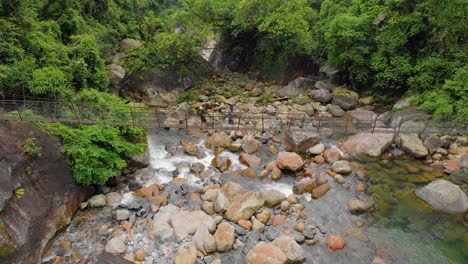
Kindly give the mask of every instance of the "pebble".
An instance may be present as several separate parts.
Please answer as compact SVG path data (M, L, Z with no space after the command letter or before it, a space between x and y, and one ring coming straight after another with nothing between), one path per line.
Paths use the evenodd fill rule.
M307 239L313 239L315 237L316 233L316 229L311 226L307 226L302 233Z
M300 234L298 234L294 236L295 240L298 244L303 244L305 240L305 236Z
M302 233L305 229L305 223L303 222L299 222L299 224L298 222L294 228L295 230Z
M320 241L317 239L306 239L305 242L306 245L309 246L313 246L319 243Z
M287 201L282 201L281 204L281 210L285 211L289 209L290 205L291 204Z

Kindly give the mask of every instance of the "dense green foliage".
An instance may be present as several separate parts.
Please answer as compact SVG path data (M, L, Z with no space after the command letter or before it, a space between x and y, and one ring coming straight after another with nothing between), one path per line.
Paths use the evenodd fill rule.
M424 104L423 108L435 113L435 117L442 118L456 114L461 119L467 119L466 100L467 87L465 66L468 60L468 46L466 40L468 33L467 21L468 6L464 0L443 1L437 0L413 0L409 1L389 0L329 0L319 1L293 0L289 1L271 0L184 0L182 6L202 23L210 24L214 32L219 32L228 46L233 48L232 52L243 50L248 52L241 53L247 61L251 51L256 59L252 60L254 68L283 64L304 56L324 59L344 72L347 83L359 89L370 89L388 95L401 95L407 91L422 95L418 102Z

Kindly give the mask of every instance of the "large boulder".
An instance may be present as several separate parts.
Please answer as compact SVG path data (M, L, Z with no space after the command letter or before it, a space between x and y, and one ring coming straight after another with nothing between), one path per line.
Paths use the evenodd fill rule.
M338 87L334 90L333 95L333 104L337 105L344 110L350 110L354 109L357 105L359 96L358 95L358 94L345 88L341 87Z
M285 194L281 192L274 189L272 189L263 193L263 196L265 200L265 206L272 208L281 204L282 201L286 200L286 198Z
M247 264L286 264L288 259L288 258L280 248L271 244L268 244L264 242L260 242L252 248L246 256L245 260Z
M261 160L260 158L254 155L249 154L245 153L241 153L239 157L239 161L243 164L251 168L254 168L260 166L262 161Z
M465 213L468 209L468 197L459 186L447 181L442 179L439 179L435 181L430 183L424 187L416 191L416 195L422 199L434 208L448 213Z
M126 39L121 40L119 44L120 48L123 52L128 52L132 50L134 48L138 47L142 45L142 42L138 40L129 38L124 38Z
M209 233L209 229L206 225L202 225L197 228L197 229L194 236L193 237L194 244L196 248L204 254L212 253L212 252L216 251L217 245L216 247L216 242L214 236Z
M225 172L231 169L232 161L227 157L222 157L216 156L212 159L211 164L212 166L222 172Z
M312 95L315 101L317 101L321 103L327 103L331 101L333 97L329 90L325 89L320 89L312 91Z
M185 243L180 246L176 254L174 263L177 264L194 264L196 263L197 255L197 250L195 246L193 244L189 243Z
M351 155L367 155L373 157L378 157L382 155L384 151L390 147L393 141L394 137L393 133L359 133L346 140L340 147L343 151Z
M304 162L301 156L293 152L280 152L276 160L276 164L279 169L284 170L296 171L300 170L303 166Z
M215 147L229 148L231 146L232 142L232 140L229 136L229 135L224 132L216 132L218 133L214 133L211 137L210 136L207 140L205 144L208 148L212 149Z
M66 228L74 214L86 197L90 194L89 189L82 187L75 183L70 169L67 163L67 157L63 153L60 139L44 133L36 126L32 124L3 121L0 124L0 263L16 263L20 264L41 263L41 257L46 246L58 231ZM22 147L28 138L34 138L36 147L40 150L40 154L32 159L24 153ZM24 190L24 196L19 194Z
M243 151L249 154L256 152L258 149L258 148L262 146L262 143L256 139L255 138L254 136L249 134L249 135L246 136L242 138L241 142L241 146Z
M399 143L403 150L409 154L417 158L421 158L426 157L429 153L428 151L421 140L420 140L418 136L413 134L400 134L399 137Z
M351 173L353 171L349 162L344 160L338 160L340 161L336 161L333 163L331 168L333 172L344 175L347 175Z
M372 111L360 109L355 109L357 110L353 110L346 112L346 114L349 120L353 125L358 126L369 126L369 127L373 124L377 117L377 115Z
M430 153L433 153L442 146L442 143L440 139L436 134L432 134L424 140L424 144Z
M175 234L173 229L169 223L171 219L172 215L174 215L179 209L175 206L169 203L169 205L161 207L159 211L156 213L150 226L150 236L154 239L163 243L168 242L173 242L175 239Z
M107 72L111 85L115 88L115 92L117 92L121 84L124 79L126 73L125 69L121 66L116 64L111 64L107 66Z
M284 236L284 235L279 237L272 241L271 245L273 245L281 249L286 256L287 258L287 263L303 263L305 260L305 253L301 246L297 243L293 237Z
M275 94L280 97L292 97L297 96L301 94L305 95L306 94L312 89L314 88L315 83L316 82L312 80L307 78L301 77L298 78L292 81L286 86L280 89L275 91Z
M188 235L192 234L202 225L206 225L209 231L212 232L216 229L216 224L211 216L207 215L204 211L178 211L170 218L170 223L176 235L179 240L184 240Z
M393 107L393 109L394 111L404 109L409 107L412 99L414 99L414 96L410 96L408 97L404 97L397 101Z
M248 220L257 210L263 206L265 201L261 193L257 191L249 191L236 196L234 201L231 204L225 214L225 217L229 220L237 223L241 219Z
M320 142L321 139L319 134L312 132L295 132L291 133L287 132L285 135L283 142L284 145L286 150L292 152L304 153L305 152L310 148L316 145Z

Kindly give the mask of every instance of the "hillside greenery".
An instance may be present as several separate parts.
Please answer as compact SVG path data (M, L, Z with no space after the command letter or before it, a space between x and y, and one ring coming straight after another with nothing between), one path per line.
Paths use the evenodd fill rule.
M106 66L119 51L118 42L126 37L141 40L143 45L134 49L123 63L129 74L142 72L155 67L165 70L179 70L191 58L197 55L208 37L218 37L225 50L244 60L252 71L260 71L277 67L306 58L319 62L326 62L342 71L347 84L358 90L392 96L408 93L418 95L413 102L439 119L455 117L461 120L468 120L468 47L466 38L468 31L467 22L468 4L463 0L203 0L0 0L0 98L38 97L69 101L91 100L110 102L126 107L126 101L108 97L109 83ZM65 143L79 139L81 151L67 150L79 182L86 184L101 182L117 173L125 165L116 157L135 150L126 144L142 132L129 133L120 127L109 134L102 128L74 127L58 125L50 131L62 136ZM93 160L80 158L79 152L102 156L103 170L94 175L88 174L78 168L102 166L98 163L88 166ZM90 129L94 131L93 138L82 138ZM103 144L107 140L117 140L117 145ZM105 149L97 151L96 145Z

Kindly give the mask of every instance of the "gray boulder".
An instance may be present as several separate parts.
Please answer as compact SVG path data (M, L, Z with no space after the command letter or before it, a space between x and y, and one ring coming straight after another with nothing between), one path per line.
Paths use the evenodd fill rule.
M275 92L277 96L282 97L292 97L297 96L301 94L307 94L310 90L314 88L315 82L312 80L307 78L301 77L298 78L292 81L286 86L280 89Z
M105 247L106 252L108 252L114 254L121 254L125 252L125 248L126 248L124 243L120 238L116 237L114 237L109 241Z
M429 153L423 143L419 138L417 135L409 134L402 134L400 135L399 136L399 143L403 150L409 154L417 158L421 158L426 157Z
M442 179L439 179L435 181L430 183L424 187L416 191L416 195L422 199L434 208L448 213L465 213L468 209L468 197L459 186L447 181Z
M97 195L95 195L91 197L88 201L89 206L93 208L104 207L106 204L106 200L105 195L101 194Z
M331 168L333 172L344 175L347 175L351 173L353 171L349 162L344 160L338 160L340 161L336 161L333 163Z
M321 140L320 135L316 133L312 132L295 132L291 133L287 132L285 135L283 142L286 150L292 152L296 152L303 153L305 152L312 147L318 144Z
M371 157L378 157L382 155L384 151L390 147L393 141L394 137L393 133L359 133L346 140L340 147L342 150L351 155L367 155Z
M340 106L343 110L350 110L354 109L357 105L359 96L358 95L358 94L343 87L338 87L334 90L333 95L333 104Z
M331 101L333 97L329 90L325 89L320 89L312 91L312 95L315 101L317 101L323 103L327 103Z

